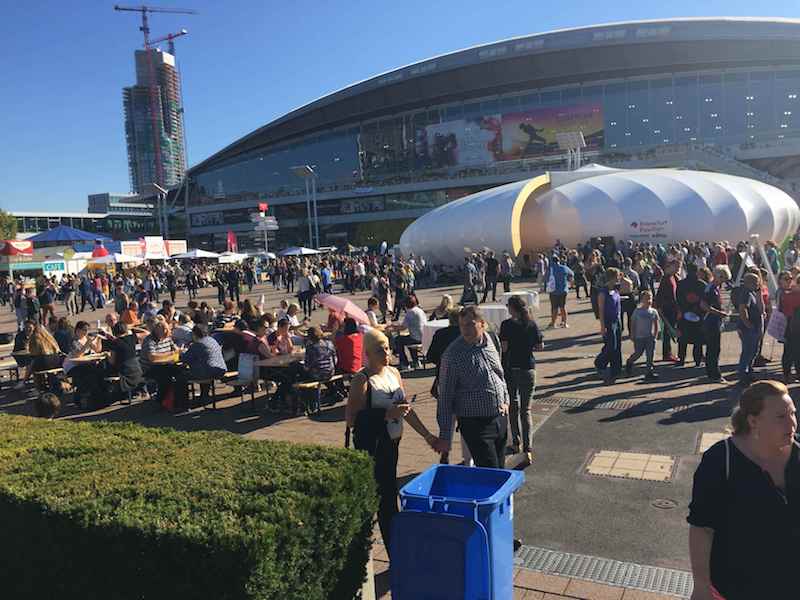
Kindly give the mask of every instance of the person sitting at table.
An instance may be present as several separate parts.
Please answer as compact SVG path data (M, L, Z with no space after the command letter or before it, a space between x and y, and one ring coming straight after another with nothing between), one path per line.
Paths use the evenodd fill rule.
M325 331L335 334L342 326L345 316L344 314L332 308L329 308L329 312L327 322L323 329Z
M402 323L394 323L388 326L386 330L395 331L408 330L408 335L399 335L394 338L395 347L395 351L399 358L399 365L401 370L407 370L411 368L405 350L406 346L415 346L421 344L423 324L427 321L427 316L422 309L418 306L416 296L412 294L406 298L406 313ZM415 355L415 361L414 368L421 368L418 356Z
M97 405L102 397L102 371L96 368L97 364L93 363L81 364L72 360L88 354L99 353L102 349L102 339L95 334L89 335L89 323L85 321L79 321L76 325L74 331L74 337L66 359L63 364L64 373L71 377L75 388L74 401L76 405L87 407Z
M276 395L278 399L282 400L288 396L294 383L309 381L326 381L335 373L336 365L336 351L332 343L324 338L322 330L317 326L313 326L308 331L306 338L305 354L304 363L294 362L284 369L282 376L274 378L280 383Z
M138 315L139 309L139 305L133 301L128 304L128 308L124 310L119 320L129 326L137 325L141 322Z
M257 309L249 299L244 299L240 306L240 318L246 322L250 330L254 332L257 321L261 317Z
M110 312L112 313L107 314L104 320L104 322L108 332L112 331L114 326L118 321L118 317L116 313Z
M72 346L73 336L73 328L67 317L60 317L58 321L56 329L53 335L58 343L62 353L68 354Z
M279 308L277 312L276 319L280 319L284 317L288 316L288 312L289 304L286 299L282 299L279 304Z
M227 369L220 344L208 334L208 329L206 325L195 325L192 330L192 342L187 350L181 354L181 360L188 366L188 370L185 374L189 379L198 380L219 379L226 373ZM208 402L208 394L211 384L200 383L200 403L204 405Z
M147 377L156 381L159 401L163 402L164 396L174 376L176 367L173 363L168 362L168 358L174 355L177 349L176 345L170 336L166 324L160 320L155 320L152 326L151 333L142 341L141 354L142 369Z
M215 319L213 325L214 329L223 329L230 324L236 322L239 318L236 312L234 303L230 300L226 300L224 303L224 309Z
M438 306L434 309L430 315L429 320L441 320L449 318L449 313L453 306L452 296L448 294L444 294Z
M293 344L289 328L289 320L285 318L278 321L277 330L268 336L268 344L275 354L283 355L286 354L291 354L293 350Z
M238 370L238 360L240 354L252 354L256 355L261 359L271 357L271 352L269 346L261 341L254 332L248 330L246 322L242 320L239 320L234 323L233 329L218 330L214 334L214 338L220 343L228 370L233 371Z
M214 310L209 306L207 302L202 301L198 310L193 319L196 324L203 323L209 324L213 322L214 318Z
M46 327L37 324L32 333L28 345L31 361L27 373L21 377L21 381L25 381L33 372L34 376L37 372L60 368L64 359L57 342L49 332ZM48 391L58 391L60 394L60 387L56 387L56 383L55 378L48 377Z
M18 390L24 388L26 380L30 375L30 366L32 359L29 354L28 344L36 326L36 321L29 319L24 322L23 328L15 335L12 353L17 364L22 370L22 375L19 376L19 381L13 388Z
M366 314L368 318L370 327L379 329L382 327L379 322L378 318L379 306L379 301L377 297L373 296L368 299L367 304L367 309Z
M266 328L266 337L277 330L277 319L274 313L270 312L266 312L261 316L260 321L263 322Z
M157 304L153 301L148 301L143 305L140 304L141 310L141 314L140 318L145 321L154 317L158 314L159 309Z
M351 374L358 372L362 367L363 341L363 336L358 330L357 322L352 317L346 317L344 321L342 329L336 336L334 340L334 344L336 349L338 368L339 372Z
M109 364L109 374L121 377L118 386L121 393L131 392L141 385L143 378L142 368L136 353L136 348L138 341L137 337L124 322L119 322L114 325L111 336L105 336L103 346L110 351Z
M178 321L179 316L181 313L175 309L174 305L171 301L167 299L162 302L162 307L157 314L164 316L168 324L172 324Z
M307 320L305 318L301 324L298 316L300 309L298 305L292 302L288 307L286 317L289 322L289 326L292 331L294 331L302 327Z
M188 313L181 313L178 319L179 323L172 331L172 337L178 347L187 347L193 342L193 329L195 325L192 321Z

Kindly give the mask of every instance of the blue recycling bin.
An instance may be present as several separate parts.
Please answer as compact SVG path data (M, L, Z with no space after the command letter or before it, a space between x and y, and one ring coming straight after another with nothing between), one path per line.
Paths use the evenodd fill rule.
M513 493L524 483L524 473L519 471L446 465L434 465L404 486L400 492L402 511L393 519L391 545L391 587L393 600L507 600L513 597Z

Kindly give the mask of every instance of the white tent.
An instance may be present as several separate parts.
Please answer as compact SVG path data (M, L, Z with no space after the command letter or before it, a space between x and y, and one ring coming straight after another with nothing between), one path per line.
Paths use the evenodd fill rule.
M247 254L241 254L233 252L228 251L223 253L219 255L219 263L221 264L240 263L248 258Z
M193 260L198 259L206 259L219 258L220 254L200 249L195 249L184 253L171 256L170 259L189 259Z
M112 253L105 256L92 258L87 261L90 265L97 264L124 264L131 263L140 264L145 261L140 257L131 256L118 253Z
M321 253L317 250L305 247L289 247L279 252L278 255L283 256L315 255Z
M260 250L262 251L247 252L248 256L253 257L258 257L270 259L275 259L276 255L272 252L266 251Z

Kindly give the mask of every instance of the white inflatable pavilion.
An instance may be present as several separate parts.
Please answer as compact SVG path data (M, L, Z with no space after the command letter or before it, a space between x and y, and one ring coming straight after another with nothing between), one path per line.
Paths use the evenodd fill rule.
M758 233L762 241L771 240L780 243L800 227L800 209L795 201L782 190L755 180L717 173L670 169L620 170L590 165L572 172L550 172L532 179L508 184L459 199L437 208L414 221L401 236L400 247L404 255L420 255L433 264L461 264L465 255L484 249L510 252L513 256L552 247L558 239L569 248L598 236L612 236L617 239L662 243L676 240L739 241Z

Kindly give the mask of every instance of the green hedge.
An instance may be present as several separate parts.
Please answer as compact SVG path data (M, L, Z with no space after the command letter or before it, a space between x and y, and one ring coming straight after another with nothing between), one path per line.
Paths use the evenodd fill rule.
M0 415L0 595L16 599L101 600L200 599L352 599L363 582L377 503L370 459L364 453L285 443L249 440L224 432L187 433L127 424L87 424Z

